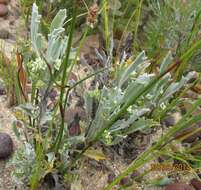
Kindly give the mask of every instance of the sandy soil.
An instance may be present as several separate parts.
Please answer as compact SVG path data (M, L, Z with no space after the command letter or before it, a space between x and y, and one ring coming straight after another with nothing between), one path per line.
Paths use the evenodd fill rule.
M11 110L8 109L6 103L7 103L6 98L6 96L0 96L0 132L4 132L9 134L12 138L14 143L14 149L16 149L19 144L12 129L12 123L15 119L15 118L12 113ZM0 160L0 190L11 190L15 189L15 187L11 177L11 173L13 169L12 167L8 167L6 163L10 160Z

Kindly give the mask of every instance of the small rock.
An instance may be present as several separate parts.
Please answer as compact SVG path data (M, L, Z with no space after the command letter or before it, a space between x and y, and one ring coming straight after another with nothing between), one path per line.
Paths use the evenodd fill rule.
M131 174L131 178L134 179L140 176L140 172L136 170L137 171L135 171Z
M130 181L129 182L129 177L127 177L123 178L120 182L120 185L124 186L128 185Z
M0 96L3 95L7 94L6 93L6 92L5 88L4 88L0 86Z
M2 4L0 4L0 17L3 17L7 15L8 13L8 9L6 5Z
M3 81L0 80L0 96L3 95L7 94L6 93L6 88ZM1 55L0 54L0 56L1 56Z
M8 39L9 37L9 31L5 29L0 29L0 39Z
M184 183L178 182L179 183L174 183L170 184L165 187L165 190L192 190L194 189L190 186Z
M115 175L114 173L110 173L108 176L108 178L107 182L110 183L114 180L116 176Z
M194 132L194 133L192 132L198 130L201 126L201 122L199 122L197 123L191 127L188 128L183 130L175 136L177 137L175 138L181 138L186 136L187 137L183 139L182 142L185 143L191 143L196 142L197 139L201 137L201 133L200 131L198 132Z
M13 150L13 142L11 138L8 134L4 133L0 133L0 159L4 159L7 158L12 154Z
M199 181L199 180L195 178L190 181L191 185L196 189L194 190L201 190L201 181Z
M9 2L9 0L0 0L0 4L8 4Z
M17 19L13 16L10 16L9 20L9 24L12 25L14 25L16 20Z
M164 118L161 122L161 124L167 127L169 127L175 125L181 118L181 114L178 112L174 112L176 113L173 113L170 115Z
M175 125L175 119L174 118L170 116L171 117L166 117L166 118L162 120L161 124L167 127Z

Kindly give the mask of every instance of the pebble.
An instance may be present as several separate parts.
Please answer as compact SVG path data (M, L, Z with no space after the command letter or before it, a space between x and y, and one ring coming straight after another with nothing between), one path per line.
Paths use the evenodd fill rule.
M0 4L0 17L3 17L7 15L8 13L8 9L6 5L4 4Z
M6 93L6 91L4 87L3 89L0 85L0 96L3 95L7 94Z
M134 179L140 176L140 172L139 171L135 171L131 174L131 178Z
M196 189L194 190L201 190L201 181L199 181L199 180L195 178L190 181L192 186Z
M0 4L8 4L9 2L9 0L0 0Z
M129 177L125 177L120 181L120 185L123 186L127 185L129 182Z
M115 175L114 173L110 173L108 176L108 178L107 182L110 183L114 180L116 176Z
M9 157L12 154L13 150L13 142L10 136L6 133L0 133L0 159L5 159Z
M9 37L9 31L5 29L0 29L0 39L8 39Z
M192 187L187 184L179 182L177 183L173 183L166 186L165 190L194 190Z

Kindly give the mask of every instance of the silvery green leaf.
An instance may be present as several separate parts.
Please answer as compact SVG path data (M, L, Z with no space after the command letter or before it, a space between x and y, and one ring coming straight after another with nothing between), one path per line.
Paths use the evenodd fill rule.
M43 49L44 49L45 44L45 40L44 36L40 33L38 33L35 43L36 47L38 52Z
M56 60L60 58L61 51L61 47L62 39L60 38L56 38L58 39L55 39L53 43L55 45L53 45L51 53L52 53L51 58L52 56L52 61Z
M41 34L39 30L40 28L40 23L41 15L39 15L38 10L38 8L36 4L34 2L32 9L31 26L31 41L34 49L38 56L41 54L39 53L41 48L44 43L44 38L42 34Z
M164 96L160 99L159 103L161 103L165 101L169 98L172 97L173 94L178 91L191 79L192 79L195 74L195 72L190 72L187 74L188 75L184 77L183 75L182 79L179 82L173 83L169 86L165 92Z
M109 131L112 133L113 132L121 130L127 128L135 121L138 119L146 113L150 111L150 109L148 108L141 108L143 109L135 110L134 110L133 114L130 116L128 120L119 120L113 125Z
M85 104L85 109L89 118L91 117L93 108L93 99L90 95L89 93L86 93L84 97L85 102L84 100Z
M35 118L36 116L35 115L35 111L38 109L30 103L25 103L27 104L22 104L17 107L16 109L22 110L24 113Z
M121 8L121 2L118 0L109 0L109 5L112 10L117 10Z
M135 70L137 76L138 75L139 75L145 72L145 70L149 67L151 63L147 61L142 62L140 65L137 66Z
M38 34L39 27L41 16L40 14L39 16L38 9L38 8L36 4L34 2L32 9L31 25L31 39L33 43L36 39L36 35Z
M137 57L133 63L124 71L120 79L119 84L120 89L124 83L128 80L130 76L140 64L144 63L147 59L146 55L145 57L145 53L143 50Z
M168 67L172 62L173 59L171 51L169 51L165 58L163 60L160 67L160 74L161 74L166 71Z
M125 91L125 92L122 102L126 103L126 102L136 95L138 92L139 91L143 88L144 88L144 85L134 82L130 83L129 85Z
M54 18L51 24L50 29L50 33L52 33L55 29L62 28L63 26L63 24L67 16L66 11L66 9L61 9Z
M168 84L169 79L170 81L171 76L170 74L166 74L163 78L161 78L153 89L151 93L153 97L152 102L154 104L154 106L160 96L163 94Z
M35 153L34 149L30 143L25 142L24 145L24 150L26 157L28 157L29 159L29 157L34 159L35 157Z
M134 81L130 83L125 91L124 97L122 101L123 102L125 103L137 95L139 91L143 90L147 84L151 81L152 78L153 80L154 75L152 74L145 74L147 73L144 74L139 76L136 80L137 81Z
M12 128L14 133L18 140L20 140L20 137L21 135L17 125L17 123L15 120L12 125Z
M67 40L68 40L67 36L62 36L65 30L63 27L63 24L66 18L66 10L64 9L59 11L53 20L50 27L50 34L48 34L48 39L46 55L45 56L48 62L48 63L52 64L56 62L56 60L57 60L63 57L65 53L67 45ZM44 37L40 32L40 23L41 15L39 15L37 6L34 2L32 10L31 27L31 39L33 47L39 58L40 56L41 50L42 50L46 49L44 48L46 44L44 43L46 42Z
M96 114L95 118L92 123L87 135L87 139L93 139L94 136L95 138L95 136L99 131L100 130L104 127L106 126L107 120L106 118L110 117L108 115L108 111L107 104L106 106L104 101L103 101L106 96L107 98L108 90L106 87L103 87L101 95L99 104Z
M127 135L135 132L140 130L144 130L148 128L150 128L156 125L157 125L157 123L151 119L140 118L140 119L134 122L133 122L132 126L129 126L131 127L125 129L122 133L122 135Z
M54 29L53 32L48 35L48 46L46 55L47 59L50 63L52 63L56 60L60 58L61 52L63 53L64 49L63 51L63 40L61 36L61 34L65 31L64 28L57 28L59 29Z
M54 152L50 152L46 154L47 158L47 159L49 163L54 162L55 158L55 153Z
M109 6L112 11L113 14L119 16L120 16L124 13L119 10L121 7L121 2L118 0L109 0Z
M124 13L123 12L118 10L114 10L114 15L118 16L122 16Z
M69 59L72 60L76 58L76 54L77 52L75 51L77 50L72 48L69 56Z
M61 43L61 48L60 57L63 57L65 55L68 42L68 36L64 36L64 37ZM69 59L73 58L72 57L71 53L73 53L73 57L75 54L75 52L73 48L72 49L70 53L70 58Z
M142 84L144 85L149 83L151 79L156 75L152 74L149 74L145 73L141 75L136 79L136 81L137 83Z
M67 143L71 146L81 143L85 142L85 137L82 135L79 136L71 137L67 139Z
M95 47L95 52L99 60L102 62L106 61L104 55L102 55Z
M107 125L107 120L104 112L100 112L100 111L96 113L95 119L94 119L89 131L88 130L87 139L88 139L92 141L94 140L94 136L95 138L97 133L98 134L100 131L101 130Z
M41 121L41 123L39 124L44 125L52 121L52 116L50 112L45 112L45 113L42 118Z

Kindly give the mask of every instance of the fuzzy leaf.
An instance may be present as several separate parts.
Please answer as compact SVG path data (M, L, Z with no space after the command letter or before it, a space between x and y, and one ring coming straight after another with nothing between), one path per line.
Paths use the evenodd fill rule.
M42 34L41 34L39 30L40 30L40 23L41 15L39 15L38 8L36 4L34 2L32 9L31 26L31 41L34 49L38 56L40 55L40 49L42 49L44 42L44 38Z
M54 18L51 24L50 29L51 34L54 30L54 29L63 28L63 24L67 16L66 11L66 9L61 9Z
M168 67L172 62L173 58L172 59L172 55L170 51L168 53L162 62L160 68L160 74L161 74L166 71Z
M130 76L135 70L138 66L139 65L143 63L144 63L147 58L145 55L145 52L144 51L140 53L137 57L133 63L134 64L132 64L125 70L120 79L119 83L119 87L123 87L121 86L128 80Z
M186 75L188 76L182 77L182 78L179 82L173 83L169 86L164 95L163 98L160 99L160 103L161 103L165 101L169 98L172 97L173 94L178 91L191 79L192 79L192 78L195 74L195 72L191 72Z

